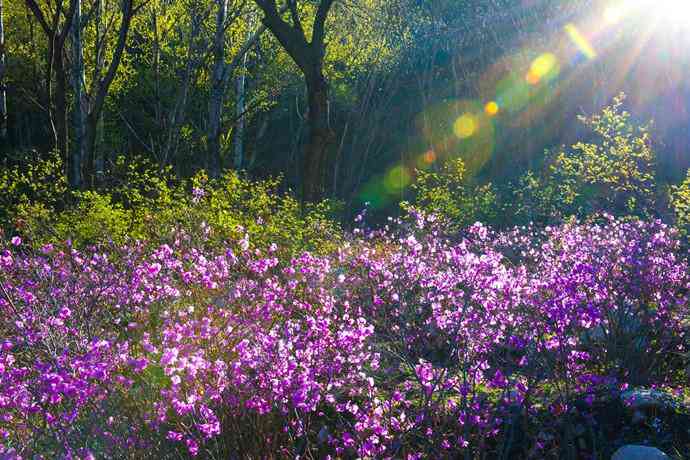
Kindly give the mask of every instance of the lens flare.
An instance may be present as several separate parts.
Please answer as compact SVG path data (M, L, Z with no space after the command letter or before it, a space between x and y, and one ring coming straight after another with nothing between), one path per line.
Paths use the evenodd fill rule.
M543 81L552 79L559 71L557 57L552 53L545 53L534 59L526 76L526 81L532 85L535 85Z
M387 192L392 193L399 192L407 187L411 181L411 176L407 168L401 165L399 165L390 169L386 174L384 181L384 186Z
M436 153L432 150L430 149L420 156L418 160L418 166L422 169L428 168L430 165L436 161Z
M492 117L485 113L485 102L474 100L448 100L430 107L416 117L416 122L419 138L414 138L417 145L415 149L416 153L413 165L417 165L421 169L427 169L436 162L442 163L453 158L461 158L466 165L469 178L478 173L491 157L495 144L496 131ZM496 104L503 110L503 104L497 99ZM522 80L524 87L528 85Z
M529 103L530 95L530 87L525 80L517 73L512 73L507 76L497 84L496 90L497 96L497 104L503 109L510 113L514 113L523 109Z
M491 101L486 104L484 110L486 114L492 117L497 115L499 111L499 106L495 101Z
M574 43L581 53L589 59L593 59L598 55L594 49L587 39L582 35L578 29L574 24L570 23L565 26L564 29L567 34L573 43Z
M453 126L453 130L456 136L461 139L465 139L470 137L474 135L477 130L478 126L477 120L475 116L469 113L465 113L456 120Z
M384 185L385 178L383 178L379 175L374 177L365 185L363 187L359 195L359 199L363 202L369 203L371 209L382 209L389 205L391 201L389 194Z

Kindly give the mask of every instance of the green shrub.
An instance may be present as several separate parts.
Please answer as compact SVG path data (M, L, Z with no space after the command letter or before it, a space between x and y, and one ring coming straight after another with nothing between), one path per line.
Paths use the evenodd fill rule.
M0 226L7 230L18 223L16 219L21 208L25 208L33 203L42 203L46 209L55 209L64 206L67 195L67 184L63 172L63 162L55 151L46 156L42 156L35 152L24 152L22 156L22 160L13 165L0 168L0 220Z
M604 212L620 217L631 216L646 218L657 216L659 189L655 175L655 153L652 147L648 125L635 125L630 114L622 109L625 96L621 94L598 114L579 119L595 135L590 142L578 142L569 149L564 148L555 154L547 154L547 166L541 174L530 171L521 177L507 198L512 200L513 217L516 223L533 222L539 224L556 223L573 216L582 219Z
M92 244L111 241L118 244L123 244L129 235L130 223L129 213L118 203L113 203L109 195L90 191L85 192L76 192L72 195L76 201L75 205L62 211L51 210L43 203L38 201L20 205L17 210L17 216L22 223L20 230L36 244L53 243L70 240L75 247L83 247Z
M632 122L630 114L621 108L626 96L622 94L615 98L612 104L602 109L601 114L579 118L597 137L593 142L578 142L568 151L558 152L550 168L550 187L556 187L556 195L563 215L574 215L584 217L601 211L620 216L629 215L648 217L655 214L656 199L655 164L655 154L651 146L649 125L637 126Z
M302 209L300 203L289 194L279 193L281 178L254 181L241 177L236 171L228 171L220 180L210 181L202 172L190 179L184 191L177 190L174 195L174 201L170 206L161 208L151 217L159 226L165 228L184 228L191 234L202 225L208 243L215 244L230 240L237 240L248 234L251 246L264 250L274 244L282 250L292 253L307 250L318 252L327 252L337 247L341 239L341 229L334 218L335 206L331 203L325 202Z
M326 202L304 208L289 194L279 193L280 178L252 182L232 170L217 180L209 180L202 171L188 180L177 180L168 168L158 169L150 162L137 159L128 162L120 157L108 174L108 181L100 191L75 192L68 194L70 205L62 209L55 207L53 201L27 198L14 207L13 216L22 223L21 232L36 245L69 240L77 247L93 244L113 242L120 245L129 240L146 240L156 244L168 243L174 240L182 229L205 245L219 245L228 241L239 241L247 235L251 247L264 250L275 243L286 256L304 250L327 252L336 248L341 240L341 230L334 218L335 205Z
M433 214L446 219L450 223L452 228L461 228L479 221L486 223L494 223L500 215L496 190L491 183L480 185L473 184L466 176L465 165L461 159L453 159L443 165L440 172L418 170L416 180L412 187L416 194L413 206L403 202L403 208L413 207L429 214Z
M561 219L562 215L561 203L558 194L559 190L548 175L538 175L531 171L529 171L521 177L517 185L511 189L511 196L507 197L513 201L512 210L513 223L520 224L534 223L540 225L545 225Z
M686 242L690 239L690 170L688 170L687 176L683 182L678 185L671 187L670 196L670 203L674 216L676 226L685 238Z

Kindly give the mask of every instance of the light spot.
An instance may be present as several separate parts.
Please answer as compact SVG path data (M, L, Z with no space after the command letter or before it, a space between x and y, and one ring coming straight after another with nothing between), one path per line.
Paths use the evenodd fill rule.
M499 106L495 101L491 101L486 104L484 109L486 114L490 116L495 116L498 114L499 110Z
M534 85L538 84L543 80L548 79L554 76L558 73L558 58L552 53L545 53L534 59L526 76L526 80L529 84Z
M418 169L423 169L421 170L428 169L436 160L436 152L432 149L430 149L425 152L417 157L416 165Z
M473 136L477 130L478 126L478 123L474 115L469 113L465 113L456 120L453 126L453 130L455 134L458 138L463 139Z
M594 59L597 55L597 53L584 35L582 35L575 25L571 23L565 26L564 29L566 33L581 53L589 59Z
M384 181L384 187L389 193L393 193L401 191L409 185L411 181L411 176L406 167L399 165L390 169L386 174Z

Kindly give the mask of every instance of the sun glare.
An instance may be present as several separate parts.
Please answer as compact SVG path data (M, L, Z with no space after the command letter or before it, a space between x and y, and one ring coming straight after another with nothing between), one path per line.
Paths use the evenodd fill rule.
M690 3L686 0L665 0L660 3L661 8L666 10L669 15L680 19L681 17L685 22L690 22Z
M629 0L617 2L606 7L603 12L603 16L605 21L610 24L616 24L624 20L631 15L644 15L664 23L670 23L678 25L682 25L690 28L690 0Z

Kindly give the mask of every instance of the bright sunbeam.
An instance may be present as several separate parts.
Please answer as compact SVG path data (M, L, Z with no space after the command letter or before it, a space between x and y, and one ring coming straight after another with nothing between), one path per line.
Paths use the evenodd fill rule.
M632 15L640 16L644 15L651 20L658 21L662 23L680 25L684 26L690 29L690 0L628 0L617 2L606 7L603 12L604 20L610 24L615 24L620 22Z
M658 8L658 11L665 19L685 25L690 27L690 2L687 0L662 0L653 3L649 8Z

